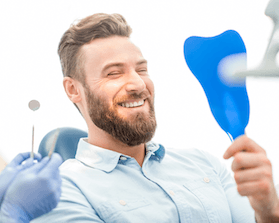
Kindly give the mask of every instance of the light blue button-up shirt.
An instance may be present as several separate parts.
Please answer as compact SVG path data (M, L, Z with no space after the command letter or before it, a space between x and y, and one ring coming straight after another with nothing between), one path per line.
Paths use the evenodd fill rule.
M142 167L137 162L134 158L89 144L86 139L81 139L79 143L76 158L64 162L61 167L61 174L63 179L61 200L55 210L31 222L50 223L67 223L74 222L83 223L87 222L128 223L209 223L247 223L254 222L254 212L246 197L241 197L237 192L234 180L223 164L216 158L206 152L194 149L180 150L166 149L160 145L152 142L146 143L146 155Z

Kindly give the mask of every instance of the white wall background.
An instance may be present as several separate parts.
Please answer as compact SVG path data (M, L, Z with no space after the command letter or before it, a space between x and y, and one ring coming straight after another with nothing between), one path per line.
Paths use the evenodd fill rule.
M74 127L86 130L86 125L79 113L65 95L62 84L62 74L57 53L58 44L62 35L68 28L73 21L98 12L113 13L120 13L125 17L133 29L132 39L141 49L144 55L149 62L149 72L155 84L156 95L155 100L155 105L158 127L154 140L168 147L185 148L194 147L208 151L221 159L224 152L230 144L230 140L217 124L210 111L204 92L196 79L191 73L184 60L183 51L183 44L186 38L193 35L204 36L215 36L229 29L233 29L239 32L246 44L248 55L248 67L252 68L259 64L264 54L273 26L271 19L263 15L269 0L186 0L182 1L174 0L143 0L139 1L121 0L50 0L46 1L34 0L0 0L0 7L0 56L1 60L0 73L0 93L1 108L0 112L1 138L0 154L8 163L17 153L31 150L32 124L35 117L35 148L37 149L41 140L47 132L58 127ZM279 83L279 79L247 78L247 87L251 108L250 121L246 130L248 135L266 149L267 153L273 164L275 183L279 183ZM33 99L40 100L41 108L35 113L28 108L28 102ZM229 167L231 161L225 161Z

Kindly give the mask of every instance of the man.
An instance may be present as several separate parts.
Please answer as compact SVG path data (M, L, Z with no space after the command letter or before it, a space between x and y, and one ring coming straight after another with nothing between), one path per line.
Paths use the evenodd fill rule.
M140 51L129 39L131 29L120 14L94 14L73 25L66 31L61 40L58 51L60 56L64 77L64 88L69 98L77 107L88 125L88 138L80 140L75 160L68 160L61 166L62 184L62 193L60 202L54 210L39 218L34 222L182 222L255 222L255 216L258 222L269 222L277 220L278 199L273 185L270 166L263 149L245 136L238 138L227 151L223 158L236 157L232 167L234 171L238 188L225 167L215 158L205 152L197 150L180 150L166 149L161 145L150 141L154 134L156 127L154 108L154 87L147 70L147 62ZM240 152L244 150L248 153Z

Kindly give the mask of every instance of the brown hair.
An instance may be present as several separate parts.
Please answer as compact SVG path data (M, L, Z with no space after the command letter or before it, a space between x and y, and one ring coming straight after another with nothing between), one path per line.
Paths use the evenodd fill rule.
M65 32L61 39L59 44L58 51L64 77L68 76L79 81L82 85L86 86L85 75L83 69L83 61L82 57L81 48L84 44L88 43L95 39L100 38L105 38L110 37L115 35L129 37L132 31L131 27L127 23L123 16L119 14L112 14L98 13L87 17L81 20L76 24L72 24L70 28Z

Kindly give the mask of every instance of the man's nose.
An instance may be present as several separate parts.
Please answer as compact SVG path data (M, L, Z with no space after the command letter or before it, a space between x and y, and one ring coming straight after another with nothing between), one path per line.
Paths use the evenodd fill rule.
M140 93L146 89L146 85L144 81L139 74L135 71L131 71L127 76L127 77L126 91L129 93Z

